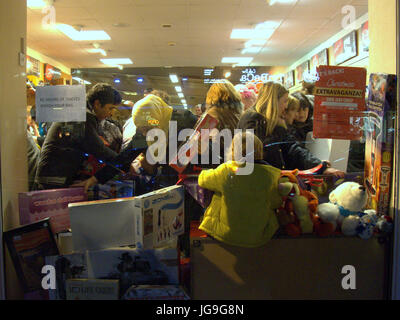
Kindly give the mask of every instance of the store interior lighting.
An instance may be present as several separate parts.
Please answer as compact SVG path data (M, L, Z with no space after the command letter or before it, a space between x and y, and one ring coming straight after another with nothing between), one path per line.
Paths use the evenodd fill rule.
M179 80L176 74L170 74L169 76L172 83L178 83L179 81Z
M67 36L74 41L84 41L105 40L111 40L111 38L105 31L101 30L78 31L72 26L65 24L58 24L57 23L56 28Z
M175 88L176 92L181 93L182 92L182 88L179 86L175 86Z
M31 9L42 9L49 6L52 6L54 2L53 0L27 0L27 7Z

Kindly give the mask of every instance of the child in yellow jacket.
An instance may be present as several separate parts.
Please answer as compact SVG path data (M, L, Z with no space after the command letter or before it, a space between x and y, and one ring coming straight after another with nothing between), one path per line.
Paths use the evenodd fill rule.
M232 245L244 247L257 247L266 244L278 229L279 225L274 211L283 203L278 191L278 181L282 171L267 164L263 159L263 146L261 141L253 134L249 132L235 134L230 148L233 160L220 165L215 169L203 170L199 176L198 182L201 187L214 191L212 201L206 210L201 224L199 228L219 241ZM239 174L239 170L242 170L251 163L241 160L241 149L248 156L252 150L245 150L247 139L254 139L254 166L252 171Z

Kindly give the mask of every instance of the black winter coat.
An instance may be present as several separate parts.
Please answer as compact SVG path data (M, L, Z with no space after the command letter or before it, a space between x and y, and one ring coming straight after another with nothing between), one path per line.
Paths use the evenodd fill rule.
M266 125L267 121L264 116L256 111L254 107L242 114L238 126L239 129L254 129L254 134L264 143L264 160L271 164L273 166L285 170L291 170L295 169L304 170L309 169L321 164L321 160L312 155L307 149L303 148L289 132L288 130L280 126L276 126L271 136L266 136Z

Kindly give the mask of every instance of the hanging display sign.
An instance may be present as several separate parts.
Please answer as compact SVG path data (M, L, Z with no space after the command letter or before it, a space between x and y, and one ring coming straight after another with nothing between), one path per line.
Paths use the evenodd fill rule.
M297 84L301 83L304 79L304 73L307 73L309 70L309 62L307 59L307 61L296 67L296 80Z
M314 121L313 134L314 138L323 138L353 140L359 140L362 136L362 120L365 111L366 69L362 68L330 66L320 66L316 68L320 79L316 82L314 106Z
M356 56L357 54L356 31L353 31L344 37L334 43L333 47L334 65L338 65Z
M84 85L61 85L57 86L51 86L37 87L36 96L36 117L38 122L53 122L86 121L86 94Z
M316 72L316 68L321 65L328 65L328 51L329 50L325 49L320 52L316 54L311 58L310 63L310 71L312 72Z
M40 77L40 61L29 56L27 56L26 71L27 76L32 75L38 77Z
M366 21L361 27L361 32L360 30L361 38L361 51L365 53L368 52L369 52L370 39L369 38L369 30L368 21Z
M44 71L44 75L45 79L49 81L61 78L61 70L49 64L45 64Z

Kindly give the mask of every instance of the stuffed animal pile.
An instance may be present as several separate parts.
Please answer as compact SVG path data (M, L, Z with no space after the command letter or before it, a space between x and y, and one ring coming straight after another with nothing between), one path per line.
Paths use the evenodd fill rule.
M392 219L387 216L378 217L375 210L363 210L367 202L367 194L365 188L357 183L353 182L344 182L331 192L329 196L329 203L319 204L317 208L317 214L320 218L322 225L331 226L331 233L340 230L345 236L358 236L363 239L368 239L373 235L374 231L386 232L390 232L392 228ZM325 227L324 230L330 229Z

